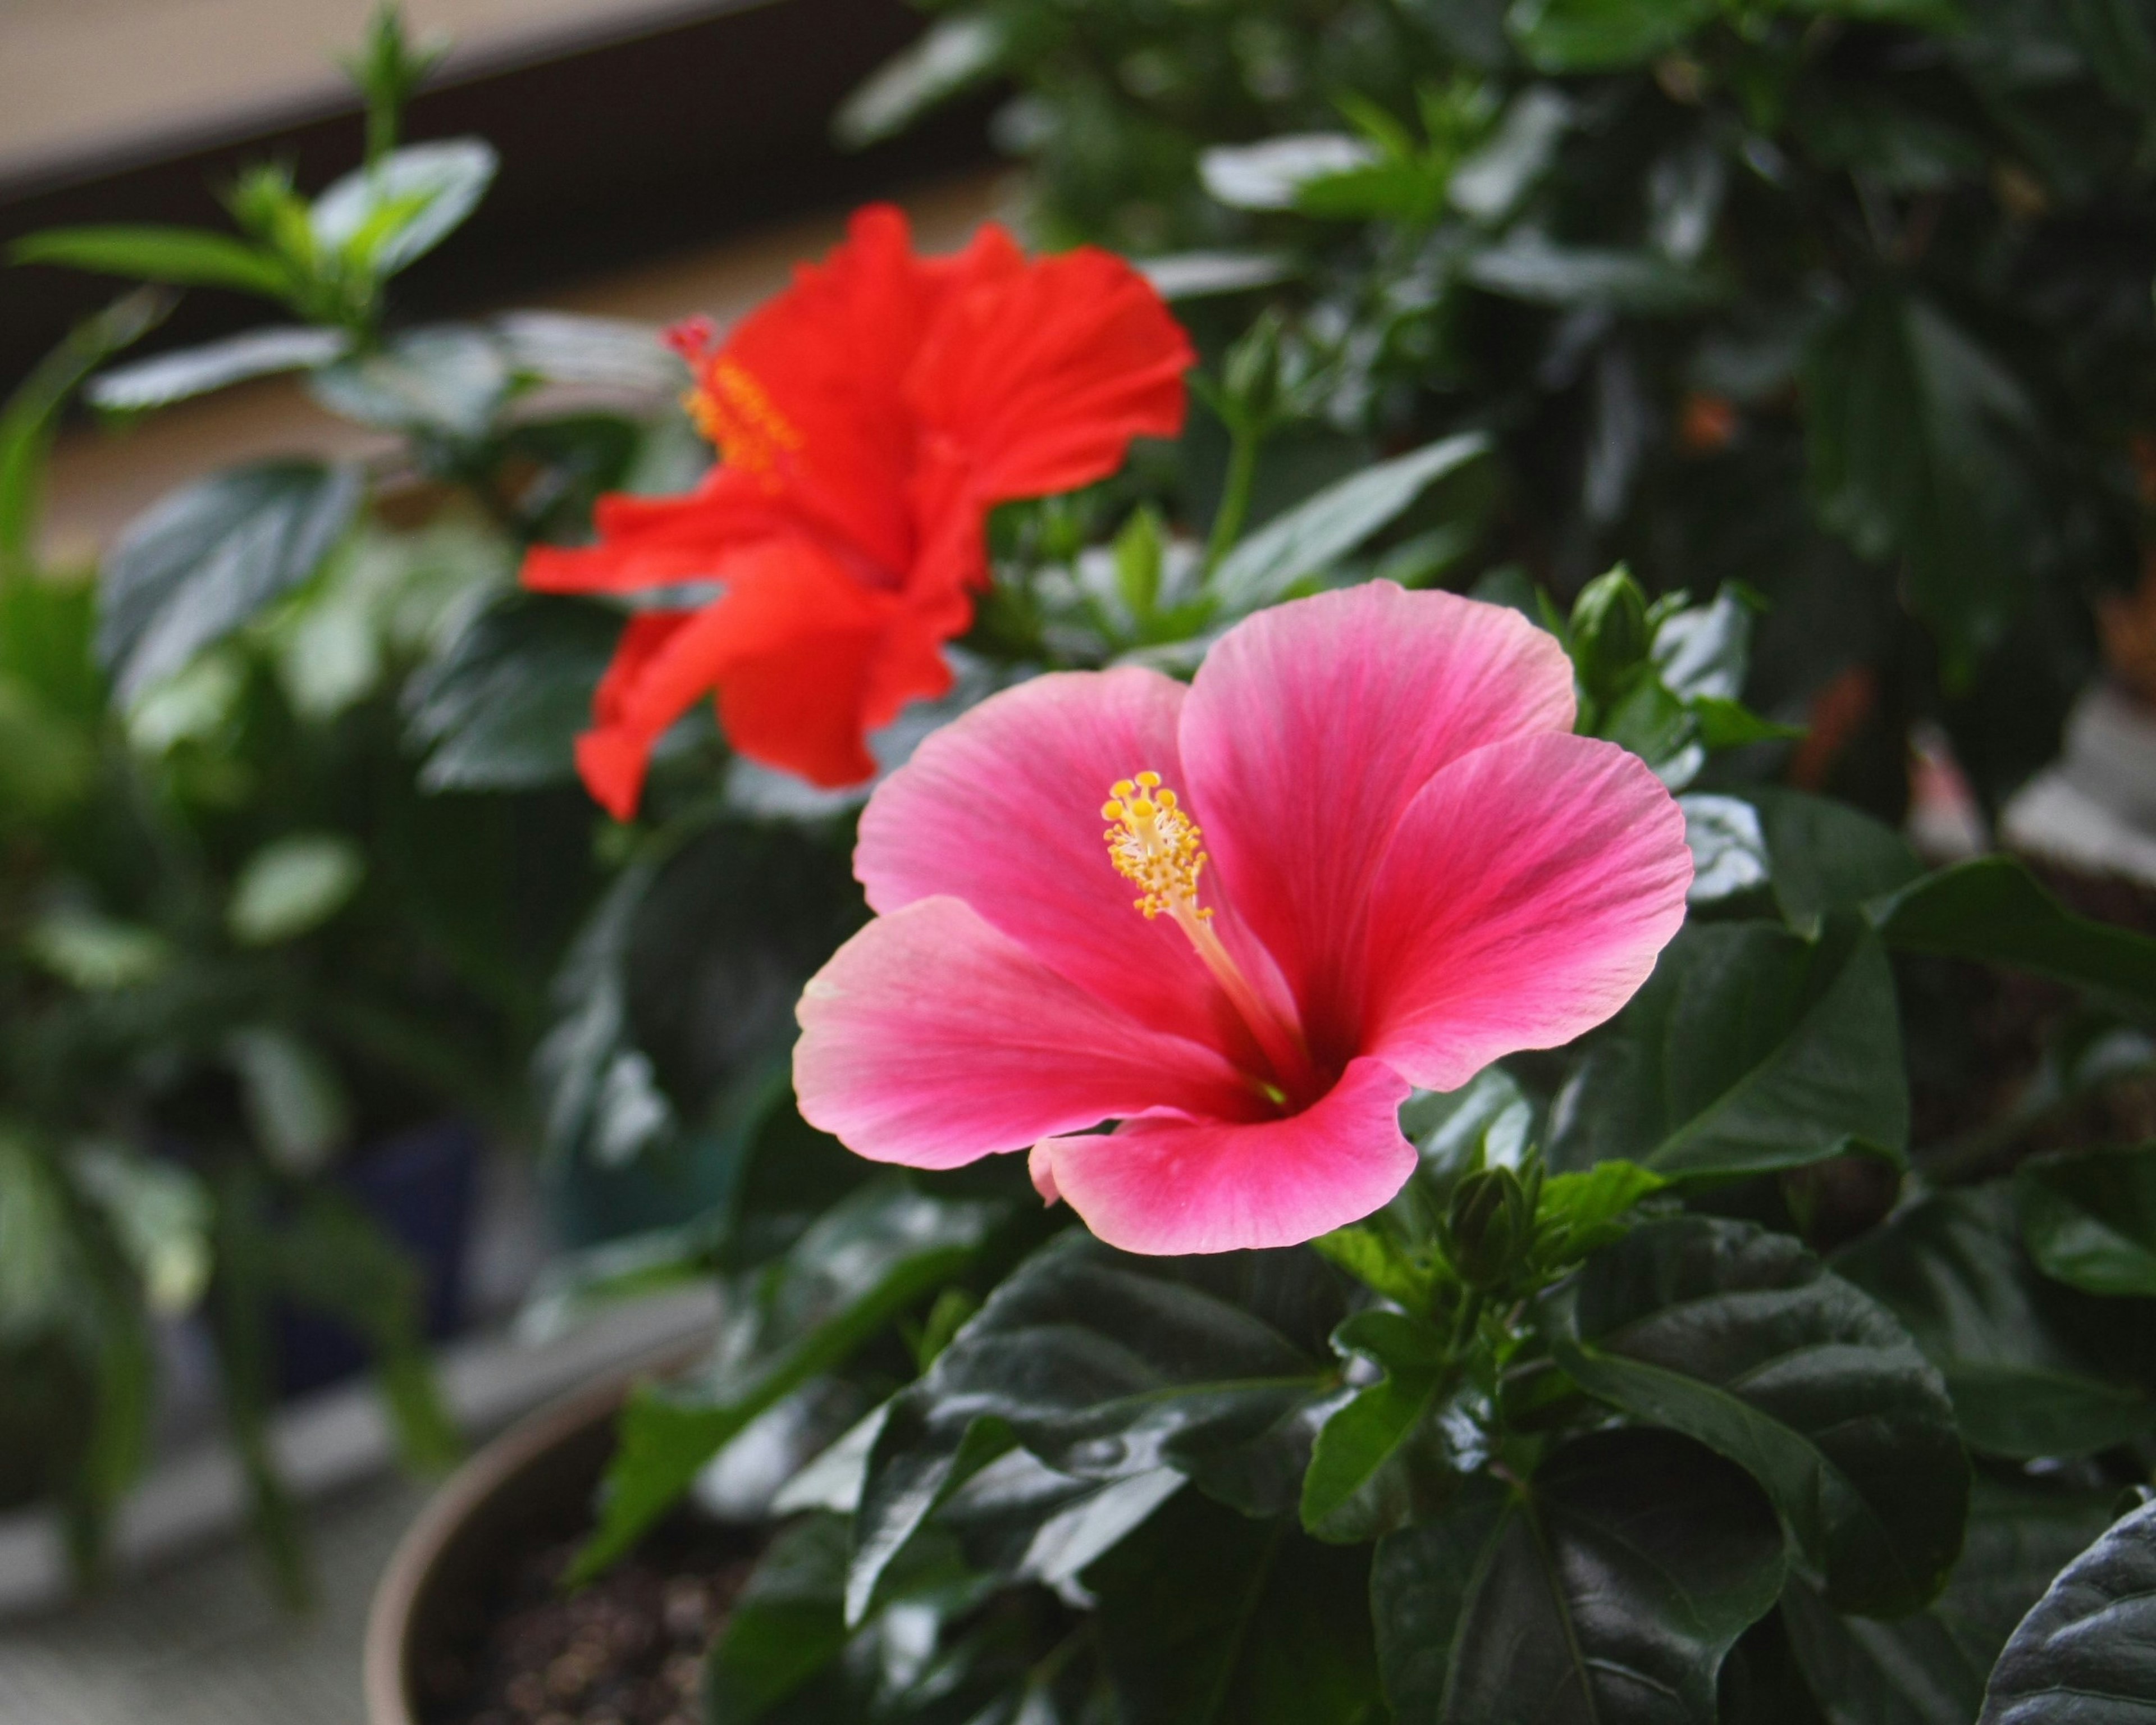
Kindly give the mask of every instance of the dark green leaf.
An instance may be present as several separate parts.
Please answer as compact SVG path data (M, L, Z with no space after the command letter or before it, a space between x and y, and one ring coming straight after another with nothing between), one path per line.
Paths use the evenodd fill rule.
M1379 1701L1366 1596L1370 1560L1367 1550L1315 1544L1284 1519L1250 1520L1185 1491L1086 1573L1086 1584L1098 1594L1100 1644L1127 1725L1368 1725Z
M1693 904L1712 903L1765 885L1770 877L1768 855L1758 811L1747 801L1731 796L1693 792L1677 798L1686 820L1686 838L1694 861L1694 875L1687 900Z
M2156 1011L2156 939L2077 915L2063 906L2015 859L1996 855L1964 862L1911 884L1870 912L1885 942L1897 950L1992 963L2112 993L2144 1011Z
M1964 1553L1941 1598L1919 1613L1889 1622L1843 1617L1804 1579L1793 1577L1784 1597L1783 1612L1796 1656L1830 1725L1969 1725L1981 1704L1986 1677L2013 1628L2065 1565L2107 1524L2111 1493L2069 1490L2035 1481L1980 1479L1973 1494Z
M1670 49L1715 15L1714 0L1516 0L1507 18L1510 31L1528 58L1541 71L1560 73L1608 70L1638 64Z
M1478 1474L1447 1514L1383 1538L1372 1577L1372 1601L1385 1690L1399 1725L1714 1725L1717 1672L1732 1643L1774 1604L1786 1567L1783 1538L1772 1507L1743 1471L1671 1432L1620 1430L1578 1438L1547 1458L1522 1490Z
M1214 573L1210 586L1223 615L1237 616L1279 600L1299 581L1320 574L1401 514L1434 482L1486 452L1488 441L1477 434L1451 437L1355 473L1271 520L1235 547Z
M1999 642L2022 598L2035 507L2020 449L2041 435L2035 411L2018 379L1933 305L1890 288L1869 293L1821 336L1811 357L1806 385L1812 490L1821 518L1866 557L1902 561L1910 604L1941 638L1951 676L1966 677L1977 659Z
M2047 1275L2089 1292L2102 1295L2156 1295L2156 1145L2044 1158L2021 1166L2015 1183L2025 1242L2033 1260Z
M2143 1725L2156 1712L2156 1504L2148 1504L2120 1520L2063 1572L2012 1634L1992 1675L1978 1725Z
M1373 1538L1438 1511L1461 1483L1463 1462L1455 1440L1440 1418L1451 1384L1445 1337L1424 1320L1375 1308L1349 1317L1335 1334L1334 1345L1344 1356L1359 1354L1374 1363L1385 1375L1332 1412L1318 1435L1302 1486L1300 1513L1304 1529L1326 1540L1353 1543Z
M16 263L48 264L173 285L198 285L228 288L273 300L285 300L295 285L286 265L274 253L213 231L147 225L116 225L50 229L25 237L14 244L9 254Z
M294 326L259 329L199 347L181 350L99 374L85 393L94 406L110 411L139 411L158 408L220 389L244 380L295 370L313 370L338 359L350 348L352 337L341 330Z
M124 701L184 665L203 648L224 637L311 576L351 526L362 499L363 482L358 468L294 460L271 462L228 470L171 494L130 525L106 558L101 585L98 649Z
M461 1455L463 1444L440 1399L427 1351L418 1271L401 1249L358 1207L326 1191L315 1191L278 1226L271 1250L275 1281L297 1302L335 1317L352 1328L372 1350L381 1392L408 1465L421 1468L447 1466Z
M1326 1337L1345 1314L1344 1288L1327 1266L1300 1250L1178 1259L1130 1257L1074 1231L1044 1245L999 1286L921 1379L921 1414L929 1430L947 1435L990 1417L1006 1421L1019 1440L1053 1468L1080 1477L1111 1480L1172 1466L1218 1497L1253 1513L1283 1511L1296 1502L1317 1419L1315 1404L1338 1380Z
M2103 1448L2156 1429L2147 1351L2130 1345L2135 1332L2147 1329L2153 1308L2141 1302L2099 1301L2042 1281L2017 1243L2013 1205L2005 1188L1935 1194L1899 1211L1882 1227L1837 1256L1836 1268L1892 1308L1944 1377L1961 1431L1973 1449L2010 1458L2073 1455Z
M567 779L574 774L574 738L590 721L592 697L622 630L619 614L587 601L542 595L509 595L476 619L408 684L404 696L408 737L425 755L419 783L429 791L521 789Z
M729 1615L706 1661L705 1696L708 1725L752 1725L838 1660L850 1637L842 1605L848 1548L846 1522L839 1517L818 1514L793 1524L775 1538Z
M855 1520L853 1549L844 1589L845 1617L853 1625L867 1616L886 1572L951 1493L1000 1457L1014 1450L1017 1441L1006 1422L992 1417L938 1425L930 1417L935 1398L927 1385L917 1385L892 1400L870 1454Z
M737 1290L739 1321L722 1338L714 1364L701 1383L662 1389L646 1386L633 1396L621 1416L620 1444L603 1487L599 1527L578 1555L573 1574L586 1579L614 1561L686 1490L703 1465L761 1413L813 1378L837 1366L900 1315L963 1269L986 1236L994 1214L986 1205L932 1200L895 1179L879 1182L842 1199L800 1238L782 1261Z
M1852 909L1907 886L1922 873L1922 865L1900 834L1844 803L1793 790L1774 788L1747 792L1759 814L1776 901L1790 926L1810 933L1833 912Z
M1519 231L1502 243L1476 254L1466 265L1466 278L1486 291L1533 305L1564 308L1604 308L1651 316L1696 311L1725 295L1722 282L1675 264L1657 252L1560 244L1532 231Z
M1959 1548L1970 1478L1944 1385L1893 1315L1857 1286L1830 1272L1795 1240L1732 1221L1686 1216L1644 1224L1588 1260L1578 1276L1546 1298L1541 1316L1558 1363L1578 1383L1639 1419L1681 1430L1747 1467L1775 1502L1841 1609L1887 1615L1916 1609L1937 1594Z
M1831 924L1816 945L1763 922L1688 926L1663 952L1655 971L1560 1097L1553 1118L1553 1161L1571 1170L1620 1158L1676 1181L1799 1167L1859 1148L1899 1158L1908 1135L1908 1104L1892 976L1877 941L1852 919Z

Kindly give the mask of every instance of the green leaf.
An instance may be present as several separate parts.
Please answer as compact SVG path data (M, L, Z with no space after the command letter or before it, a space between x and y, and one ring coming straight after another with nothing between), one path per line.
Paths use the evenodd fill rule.
M1086 1573L1086 1584L1099 1594L1098 1635L1125 1725L1368 1725L1380 1699L1366 1597L1370 1561L1368 1551L1311 1543L1286 1520L1250 1520L1185 1491Z
M321 925L349 902L365 876L366 861L357 843L341 834L295 833L275 839L252 855L239 871L227 907L227 925L234 939L244 946L268 946L295 937Z
M1073 1230L1043 1245L1002 1283L921 1379L921 1413L929 1430L947 1434L991 1416L1006 1422L1019 1441L1055 1469L1081 1477L1109 1480L1168 1466L1183 1471L1209 1493L1250 1513L1276 1513L1296 1503L1321 1399L1338 1381L1326 1338L1346 1312L1345 1288L1327 1266L1299 1250L1178 1259L1128 1256Z
M1364 140L1342 132L1305 132L1279 135L1248 145L1219 145L1204 151L1198 164L1202 184L1211 198L1234 209L1281 210L1296 208L1306 188L1327 179L1367 168L1377 161L1376 151Z
M1852 909L1907 886L1922 874L1922 866L1900 833L1844 803L1789 789L1751 789L1746 793L1758 812L1775 897L1785 919L1801 932L1814 933L1830 914Z
M2042 1281L2015 1240L2015 1217L2005 1188L1936 1194L1899 1211L1878 1230L1837 1255L1836 1269L1892 1309L1944 1378L1964 1438L1979 1452L2015 1458L2069 1455L2099 1450L2156 1430L2156 1399L2150 1395L2152 1356L2144 1341L2153 1308L2139 1301L2100 1301Z
M1374 1308L1350 1317L1334 1333L1334 1347L1344 1358L1358 1354L1377 1365L1384 1375L1333 1411L1319 1432L1302 1486L1300 1512L1304 1529L1322 1539L1351 1544L1369 1540L1440 1511L1461 1483L1466 1465L1452 1435L1437 1417L1452 1384L1445 1337L1427 1321Z
M1487 292L1528 304L1567 309L1604 309L1646 316L1666 316L1695 312L1727 296L1725 284L1714 277L1675 264L1660 252L1561 244L1537 232L1523 228L1471 256L1464 266L1466 279Z
M155 328L168 315L176 295L145 288L127 294L100 312L80 321L9 395L0 410L0 577L28 567L33 560L46 460L56 424L78 383L103 362ZM20 618L0 617L0 665L22 674L21 664L8 665ZM9 584L0 582L0 603L10 597Z
M932 1417L937 1392L929 1385L919 1384L891 1401L869 1455L855 1520L854 1547L844 1588L845 1621L856 1625L868 1615L886 1570L951 1493L1017 1445L1008 1423L993 1417L937 1424Z
M141 1154L111 1143L95 1143L77 1152L69 1170L74 1185L101 1211L114 1238L133 1268L148 1309L160 1317L182 1316L198 1302L208 1286L211 1271L210 1201L198 1178L177 1161Z
M418 783L427 791L523 790L573 778L575 737L589 724L593 695L621 633L621 616L603 606L577 599L519 593L509 595L480 615L407 684L404 698L408 738L424 757Z
M1694 877L1687 896L1691 904L1712 903L1768 884L1770 878L1768 855L1758 814L1750 803L1732 796L1695 793L1677 798L1685 818L1686 843L1694 860Z
M311 577L352 525L362 501L364 483L358 468L296 460L269 462L227 471L170 494L130 525L110 552L102 573L98 647L124 702L185 665L200 649L226 636Z
M898 1317L965 1268L986 1237L995 1213L985 1205L932 1200L893 1178L862 1188L829 1209L768 1272L739 1291L753 1301L702 1382L665 1389L646 1386L633 1395L620 1419L620 1445L603 1486L598 1528L577 1556L572 1579L588 1579L617 1559L688 1488L703 1464L761 1414L809 1379L839 1365Z
M295 1176L321 1173L351 1136L352 1106L335 1068L313 1045L280 1026L254 1024L234 1029L224 1036L223 1053L239 1081L241 1108L255 1142L273 1165Z
M2015 1194L2025 1245L2038 1267L2056 1279L2096 1295L2156 1296L2156 1145L2043 1158L2024 1164L2016 1173Z
M833 119L833 132L841 144L856 150L896 136L937 105L992 77L1002 67L1006 49L1006 32L996 15L962 13L936 20L915 42L886 62L847 97Z
M1449 438L1357 472L1276 517L1235 547L1212 574L1211 588L1222 615L1236 617L1280 599L1299 582L1322 573L1405 511L1431 484L1486 452L1489 440L1476 433Z
M311 395L328 410L363 425L411 434L430 434L467 443L484 437L513 389L515 376L509 355L489 331L470 325L444 325L407 331L377 349L315 372L307 381Z
M594 386L667 397L685 388L689 377L683 360L666 347L653 326L632 321L551 311L519 311L493 318L490 328L516 373L549 383Z
M169 969L174 957L171 943L154 930L105 916L85 907L62 905L37 917L22 937L23 953L51 974L85 992L100 993L137 987L157 978Z
M136 412L163 407L252 378L296 370L311 371L340 359L351 348L352 338L346 331L326 328L295 326L259 329L205 345L164 354L98 375L85 392L92 406L110 412Z
M276 300L289 299L296 285L286 265L274 252L213 231L151 225L109 225L49 229L20 239L9 249L16 263L52 264L157 283L227 288Z
M2062 1572L2011 1635L1992 1674L1978 1725L2143 1725L2156 1712L2156 1661L2149 1656L2156 1640L2156 1504L2145 1504L2119 1521Z
M1870 933L1851 918L1830 925L1816 945L1764 922L1687 926L1661 957L1654 973L1602 1039L1558 1101L1553 1118L1552 1160L1573 1170L1621 1158L1673 1180L1712 1178L1803 1166L1858 1148L1899 1159L1908 1133L1908 1103L1893 982L1884 953Z
M298 1302L331 1315L358 1332L372 1353L377 1382L407 1463L420 1469L445 1467L459 1459L464 1445L439 1395L426 1348L419 1272L404 1252L360 1208L327 1190L311 1191L289 1216L279 1219L271 1248L275 1280Z
M1517 43L1537 69L1549 73L1605 71L1637 65L1668 50L1715 16L1715 0L1516 0L1507 16L1507 27Z
M1753 617L1764 602L1738 583L1724 583L1710 604L1683 606L1661 617L1655 629L1650 655L1663 683L1671 692L1686 701L1736 702L1741 696L1749 666Z
M1900 560L1908 603L1941 639L1950 680L1967 679L1978 659L1999 643L2021 603L2036 529L2025 449L2042 438L2035 411L2016 377L1930 302L1890 287L1867 293L1819 337L1809 362L1805 389L1811 487L1820 517L1866 558Z
M1897 950L1994 964L2111 993L2144 1012L2156 1011L2156 939L2077 915L2062 906L2015 859L1996 855L1956 865L1912 883L1869 911L1884 941Z
M733 1607L706 1661L705 1699L709 1725L752 1725L838 1659L850 1636L842 1606L848 1548L846 1523L843 1517L820 1514L796 1522L778 1532Z
M1941 1598L1917 1614L1887 1622L1841 1616L1803 1578L1791 1579L1782 1609L1797 1661L1831 1725L1969 1725L1981 1705L1987 1676L2011 1631L2059 1572L2107 1524L2112 1493L2070 1490L2038 1481L1979 1478L1973 1494L1964 1553Z
M490 187L499 165L495 151L480 139L467 138L419 144L402 148L334 182L312 203L311 224L316 244L366 276L378 280L394 275L438 245L470 216Z
M1578 1438L1548 1456L1524 1486L1508 1486L1487 1473L1476 1476L1448 1514L1389 1535L1378 1545L1370 1592L1386 1696L1400 1725L1713 1725L1718 1668L1740 1634L1773 1607L1786 1567L1783 1538L1772 1507L1742 1470L1671 1432L1614 1430Z
M1544 1271L1568 1266L1620 1237L1629 1229L1630 1215L1643 1201L1668 1186L1668 1181L1653 1171L1625 1161L1609 1159L1584 1172L1550 1176L1540 1187L1535 1262Z
M1577 1278L1546 1296L1540 1316L1559 1365L1582 1386L1640 1420L1680 1430L1746 1467L1774 1501L1840 1609L1886 1615L1916 1609L1937 1594L1959 1549L1970 1478L1944 1384L1889 1311L1853 1284L1831 1274L1796 1240L1744 1224L1694 1216L1645 1224L1589 1260Z
M65 1196L52 1164L29 1138L0 1126L0 1342L14 1343L31 1338L54 1324L65 1309L75 1253Z

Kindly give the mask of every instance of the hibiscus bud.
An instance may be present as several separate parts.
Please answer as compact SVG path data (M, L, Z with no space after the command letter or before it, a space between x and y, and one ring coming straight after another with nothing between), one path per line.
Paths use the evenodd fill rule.
M1445 1224L1447 1255L1455 1273L1469 1287L1486 1291L1502 1286L1510 1277L1532 1239L1534 1199L1512 1168L1496 1166L1466 1175L1454 1189Z
M1650 644L1647 599L1625 564L1620 564L1589 583L1580 593L1571 614L1572 655L1582 683L1599 699L1607 699L1619 691L1628 675L1646 658Z
M1224 360L1222 377L1226 403L1249 424L1263 428L1276 416L1281 404L1284 321L1278 311L1269 308L1229 350Z

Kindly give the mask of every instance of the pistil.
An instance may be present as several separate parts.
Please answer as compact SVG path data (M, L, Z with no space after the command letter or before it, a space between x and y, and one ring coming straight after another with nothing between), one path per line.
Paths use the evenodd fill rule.
M1199 902L1199 878L1209 859L1201 847L1202 832L1158 773L1148 771L1116 783L1101 814L1111 824L1103 835L1116 868L1142 890L1133 906L1150 922L1165 915L1181 930L1246 1026L1272 1070L1274 1081L1254 1080L1255 1086L1277 1107L1314 1092L1317 1074L1299 1029L1277 1012L1246 977L1214 927L1214 911Z

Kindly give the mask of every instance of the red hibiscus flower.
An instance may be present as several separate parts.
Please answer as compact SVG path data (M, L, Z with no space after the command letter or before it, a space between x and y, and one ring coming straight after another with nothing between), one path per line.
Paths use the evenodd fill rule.
M984 518L995 504L1075 489L1113 472L1134 436L1173 434L1182 424L1190 344L1149 285L1120 259L1090 248L1029 263L1003 228L985 225L964 251L946 259L915 256L903 214L879 205L855 213L847 240L711 348L707 326L686 326L676 337L696 371L689 407L724 458L695 491L673 499L603 498L592 547L532 551L521 578L539 591L619 593L717 583L721 596L701 608L646 610L630 621L595 700L595 725L578 740L578 763L587 788L619 819L634 810L654 742L697 698L714 693L721 723L739 753L832 788L864 781L875 770L865 739L911 700L943 694L952 680L940 647L970 624L973 592L988 583Z

